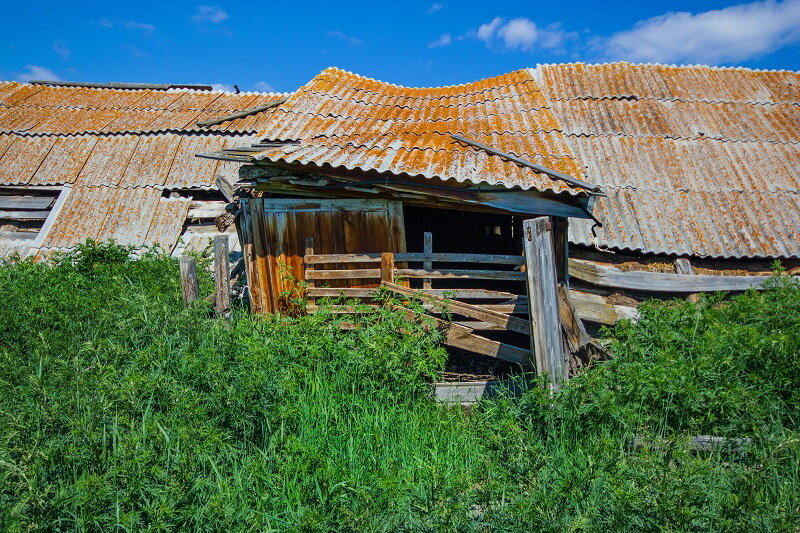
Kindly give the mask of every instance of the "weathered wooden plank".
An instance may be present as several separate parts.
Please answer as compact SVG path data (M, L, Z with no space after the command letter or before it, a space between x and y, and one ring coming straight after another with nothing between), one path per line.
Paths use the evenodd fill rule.
M695 292L718 291L742 291L751 288L758 288L770 277L766 276L729 276L687 275L667 273L636 271L622 271L614 267L594 264L583 260L569 259L569 274L578 279L595 285L650 292Z
M675 273L685 275L694 275L695 273L691 263L689 259L685 258L677 258L674 262Z
M215 306L215 312L218 316L230 311L230 279L228 238L224 235L214 237L214 252Z
M342 279L381 279L381 269L353 269L351 270L312 270L305 273L306 280L319 280Z
M199 295L199 289L196 271L196 262L194 258L189 256L182 256L180 259L180 267L183 296L185 304L188 305L197 299Z
M8 240L23 241L35 241L37 236L37 232L33 231L0 231L0 239Z
M509 380L484 380L486 381L463 382L440 382L434 383L433 391L434 397L437 401L447 404L470 405L475 403L482 398L493 396L502 390L515 390L515 384Z
M422 289L426 294L455 299L481 299L510 300L517 297L512 293L479 289ZM357 298L365 298L374 296L376 289L371 288L309 288L308 292L309 296L318 297L337 297L341 296Z
M224 123L225 122L249 116L269 109L277 106L285 102L290 97L286 96L275 100L266 104L250 108L240 111L221 117L198 122L197 125L201 127L207 127Z
M476 319L512 331L528 335L530 334L530 329L527 321L485 307L452 300L448 300L413 289L382 281L381 286L395 293L421 299L423 302L431 304L439 312L446 311Z
M383 283L387 283L391 284L394 280L395 265L394 258L394 254L390 252L381 254L380 271L380 278Z
M32 210L40 210L49 209L55 199L54 197L40 196L27 196L5 195L0 195L0 209L21 210L19 209Z
M225 197L228 202L232 202L233 200L234 189L231 183L222 175L218 174L215 179L216 185L221 194Z
M192 219L215 218L226 213L226 203L222 201L199 201L191 203L187 214L187 218Z
M436 269L432 270L420 269L396 269L396 275L401 277L410 278L452 279L486 279L509 280L517 280L521 281L525 279L525 274L521 272L513 271L479 270L466 270L444 269L440 270Z
M395 261L400 262L447 262L470 263L499 264L519 266L523 264L525 259L520 256L488 254L466 254L444 253L395 253ZM306 261L310 264L376 262L380 260L380 253L366 253L362 254L320 254L309 256Z
M5 210L0 210L0 219L23 220L45 220L51 212L47 210L43 211L37 211Z
M445 338L443 342L447 345L524 365L530 365L531 355L529 351L515 346L491 340L473 333L472 329L431 316L424 317L434 322L439 330L445 332ZM412 318L416 316L413 312L400 306L393 306L398 310Z
M433 252L432 247L432 242L433 238L431 232L424 232L423 237L423 253L426 255L432 255ZM430 278L423 278L423 289L432 289L432 283ZM423 264L423 268L430 271L433 267L432 261L425 261Z
M525 253L528 296L532 306L529 314L531 331L532 349L535 357L537 374L547 374L552 389L556 391L567 378L568 362L565 356L559 311L554 252L552 238L552 222L548 216L523 221L523 241Z

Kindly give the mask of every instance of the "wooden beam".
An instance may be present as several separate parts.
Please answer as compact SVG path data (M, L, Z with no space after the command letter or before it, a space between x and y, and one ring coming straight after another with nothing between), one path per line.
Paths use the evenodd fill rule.
M484 306L480 306L442 298L417 290L382 281L381 286L395 293L420 299L424 302L432 304L433 308L440 312L446 311L476 319L505 329L526 335L530 335L530 329L527 321L519 318L488 309Z
M182 256L180 259L180 267L182 288L184 301L186 305L189 305L199 297L199 289L196 268L196 262L194 258L189 256Z
M215 312L218 316L230 311L230 278L228 237L224 235L220 235L214 237L214 267L215 289Z
M571 185L594 191L599 190L599 186L591 184L564 174L536 164L512 154L495 149L477 141L465 137L460 135L452 134L451 137L456 140L482 150L488 153L508 160L517 164L547 175L551 177L565 182Z
M426 255L432 255L433 252L432 247L432 242L433 238L431 232L424 232L423 237L423 253ZM432 289L432 283L430 278L423 278L423 289ZM433 266L432 261L425 261L423 264L423 269L432 270Z
M222 201L193 201L190 205L186 218L191 219L202 219L215 218L228 212L225 208L227 204Z
M507 292L478 289L422 289L426 294L457 299L513 299L516 295ZM372 288L309 288L308 292L310 296L319 297L338 297L342 296L356 298L365 298L372 297L375 293L376 289Z
M34 211L0 210L0 219L21 220L43 220L47 218L50 213L51 212L42 210L38 211Z
M394 282L395 266L394 254L390 252L381 253L380 272L380 278L383 283L390 283Z
M587 261L570 258L569 263L570 276L595 285L648 292L678 292L735 291L742 291L752 288L759 288L770 276L730 276L686 275L667 273L636 271L622 271L613 267L595 264Z
M263 105L250 108L234 113L221 117L198 122L196 124L201 127L207 127L224 123L225 122L253 115L275 107L287 101L290 96L285 96Z
M218 189L228 202L234 201L234 189L231 183L221 174L217 174L215 178L215 183Z
M42 210L49 209L55 199L53 196L28 196L6 195L0 195L0 209L21 210Z
M523 242L526 260L526 274L528 298L531 303L530 315L531 343L536 363L537 374L547 374L552 390L557 390L567 378L568 362L565 355L560 321L555 262L552 236L553 226L550 217L540 217L523 221Z
M401 277L410 278L451 279L484 279L507 280L516 280L521 281L525 279L525 274L521 272L513 271L479 270L451 270L453 269L441 270L411 269L397 269L396 274Z
M381 269L352 269L350 270L319 270L307 271L305 274L305 280L347 279L381 279Z
M395 253L395 262L436 262L445 263L450 262L467 263L498 264L519 266L525 263L522 256L508 255L482 254L429 253ZM381 253L365 253L363 254L327 254L311 255L305 259L308 264L379 262Z

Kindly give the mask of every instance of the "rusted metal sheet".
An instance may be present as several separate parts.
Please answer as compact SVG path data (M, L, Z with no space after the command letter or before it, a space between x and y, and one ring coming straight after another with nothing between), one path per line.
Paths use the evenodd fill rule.
M16 137L3 154L0 164L0 184L27 184L48 154L56 141L55 137Z
M449 136L453 133L473 135L495 148L521 156L543 166L581 179L585 177L581 166L572 159L557 127L557 123L530 72L522 70L464 85L433 88L408 88L377 81L334 68L325 70L294 94L276 112L276 117L288 113L293 115L289 127L280 120L273 120L258 134L265 139L299 139L298 145L266 149L255 158L269 161L344 168L350 170L369 170L463 182L498 184L562 193L580 194L582 189L572 188L548 176L460 143Z
M314 238L314 252L324 254L381 252L386 251L405 252L405 240L403 217L399 203L382 200L325 200L259 199L248 198L240 200L243 212L238 227L247 268L252 307L255 312L274 312L287 309L291 297L286 294L296 287L296 280L304 279L303 258L306 238ZM357 286L377 286L377 281Z

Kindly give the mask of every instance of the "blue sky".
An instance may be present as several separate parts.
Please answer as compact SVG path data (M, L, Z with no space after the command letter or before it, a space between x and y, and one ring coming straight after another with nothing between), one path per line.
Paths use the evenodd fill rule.
M427 86L466 82L545 62L629 60L639 62L727 65L800 70L800 0L737 3L717 1L632 2L562 1L457 2L445 0L409 2L207 2L201 1L112 2L28 1L6 6L0 44L0 78L17 80L42 79L103 82L108 81L234 84L245 90L293 90L327 66L337 66L368 76L404 85Z

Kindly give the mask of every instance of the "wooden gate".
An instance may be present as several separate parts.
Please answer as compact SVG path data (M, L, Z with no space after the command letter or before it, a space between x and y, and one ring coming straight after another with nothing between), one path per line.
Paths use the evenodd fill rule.
M285 310L290 294L296 286L296 280L304 279L303 260L306 239L313 239L315 252L329 254L354 254L382 250L405 252L404 224L401 203L384 200L356 200L244 198L240 200L241 210L237 227L246 265L253 312L276 312ZM353 285L349 281L346 286L377 287L376 281L371 284Z

